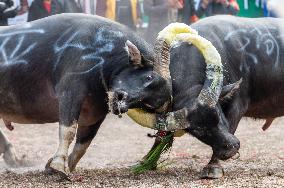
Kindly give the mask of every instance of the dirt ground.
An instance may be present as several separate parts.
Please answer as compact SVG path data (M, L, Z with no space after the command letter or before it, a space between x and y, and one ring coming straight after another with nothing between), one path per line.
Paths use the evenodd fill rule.
M223 162L226 176L218 180L199 180L199 171L204 167L210 158L211 152L210 148L191 136L186 135L175 140L174 145L170 153L163 158L167 158L168 165L164 168L138 175L133 175L128 168L144 156L151 146L154 140L146 136L147 133L155 133L151 130L143 128L138 126L126 117L119 119L113 116L109 116L102 126L86 154L80 162L76 172L71 175L72 182L64 181L57 176L48 175L43 172L45 163L53 154L56 149L58 141L58 131L57 124L33 125L15 125L15 131L9 132L0 122L0 127L7 135L14 145L19 155L25 155L30 166L17 169L8 168L4 163L2 157L0 157L0 187L235 187L284 187L284 145L283 128L284 118L277 119L267 131L263 132L261 128L264 121L256 121L249 119L242 120L237 132L237 137L241 140L240 158Z

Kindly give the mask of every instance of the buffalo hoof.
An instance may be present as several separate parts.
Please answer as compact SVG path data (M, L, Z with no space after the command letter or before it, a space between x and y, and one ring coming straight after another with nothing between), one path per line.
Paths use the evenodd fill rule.
M68 159L68 163L69 171L72 172L75 170L77 162L76 164L76 162L72 156L70 155Z
M217 179L223 177L224 173L224 172L223 168L219 165L208 164L206 167L204 167L201 173L201 178L204 179Z
M69 171L72 172L75 170L76 166L77 165L74 165L68 162Z
M56 157L49 159L45 167L45 171L50 174L56 174L60 175L63 179L70 180L70 177L69 179L68 175L65 165L65 161L64 157L56 156Z

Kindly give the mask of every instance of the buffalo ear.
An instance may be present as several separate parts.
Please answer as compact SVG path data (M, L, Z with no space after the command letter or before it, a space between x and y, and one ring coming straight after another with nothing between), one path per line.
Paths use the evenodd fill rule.
M140 60L142 60L140 52L136 46L131 42L128 39L125 44L125 48L129 56L131 62L134 66L139 67L143 67L142 61Z
M220 95L219 101L220 99L221 103L223 101L227 101L231 99L236 93L240 88L240 86L242 82L242 77L240 80L234 83L224 86Z

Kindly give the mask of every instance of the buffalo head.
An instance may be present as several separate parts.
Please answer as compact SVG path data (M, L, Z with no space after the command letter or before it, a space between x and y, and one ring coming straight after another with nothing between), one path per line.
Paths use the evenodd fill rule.
M111 84L111 88L109 94L109 104L110 110L112 110L114 114L119 115L128 111L129 108L141 108L153 111L157 109L161 109L165 108L171 99L171 95L170 86L167 82L163 77L160 72L155 71L156 68L150 60L148 60L140 54L140 52L134 44L127 40L125 48L129 55L129 66L120 71L118 75L114 78Z
M169 113L161 121L153 115L151 123L155 122L151 125L146 126L152 128L167 131L172 131L180 129L186 129L199 139L212 147L215 155L221 159L225 159L229 158L237 152L239 148L239 141L234 135L230 133L230 127L223 112L219 102L222 97L226 98L230 98L234 92L235 85L223 88L223 68L220 55L211 42L198 35L197 32L186 25L174 24L167 27L159 33L155 46L155 53L156 57L153 64L153 72L145 69L139 74L132 72L133 78L127 73L125 79L120 81L121 86L117 87L117 91L113 94L116 101L122 101L122 103L118 103L114 109L125 109L138 107L136 103L138 99L140 104L148 104L144 97L151 98L150 105L145 105L153 109L156 107L155 112L167 112L167 105L162 105L171 100L167 100L169 95L168 91L172 91L169 66L170 62L170 47L179 41L189 42L199 49L205 60L206 72L205 70L206 77L202 88L195 102L192 106L186 106L182 109L178 111ZM148 74L153 74L160 84L148 88L144 86L145 82L136 82ZM132 80L136 80L135 85L131 84ZM160 98L166 92L166 97ZM153 105L156 101L160 105ZM143 117L139 119L143 122ZM114 85L120 85L118 83Z

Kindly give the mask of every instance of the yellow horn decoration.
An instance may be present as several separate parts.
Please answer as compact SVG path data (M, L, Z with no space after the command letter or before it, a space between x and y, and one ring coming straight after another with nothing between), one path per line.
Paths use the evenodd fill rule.
M165 39L168 44L170 44L175 40L176 36L177 35L183 33L190 33L196 35L198 35L198 32L194 29L187 25L183 23L171 23L161 31L160 31L158 35L158 39L160 38Z
M216 48L215 48L211 42L204 38L199 35L187 33L181 33L183 34L178 34L172 42L179 41L187 42L192 44L201 51L201 52L204 57L206 64L211 64L215 65L222 66L221 57L219 53Z

